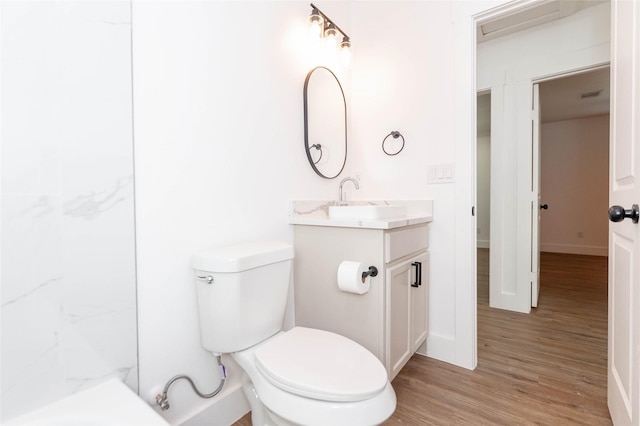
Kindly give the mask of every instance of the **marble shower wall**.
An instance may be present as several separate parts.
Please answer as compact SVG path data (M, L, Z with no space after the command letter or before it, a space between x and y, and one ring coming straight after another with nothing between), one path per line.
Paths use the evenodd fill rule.
M131 49L131 20L130 3L109 1L29 2L3 0L1 4L2 57L1 106L1 311L1 420L5 420L59 399L111 376L119 377L136 392L138 386L133 171Z

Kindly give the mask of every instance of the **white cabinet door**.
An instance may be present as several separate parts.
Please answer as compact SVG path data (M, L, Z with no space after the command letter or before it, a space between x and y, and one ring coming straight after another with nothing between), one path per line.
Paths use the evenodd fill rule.
M387 301L386 312L388 320L387 339L387 369L389 373L390 381L394 378L421 344L425 341L427 334L428 265L429 261L428 253L424 252L408 260L390 267L386 271Z
M411 265L411 261L406 261L391 267L386 270L386 288L387 292L386 297L387 302L386 306L387 324L387 348L386 365L390 380L393 379L412 355L412 348L410 342L410 331L409 327L410 309L410 292L413 267Z
M414 286L410 287L411 311L410 331L411 339L411 353L414 353L426 339L428 327L428 317L427 313L428 299L429 255L428 252L418 256L411 261L414 274L418 274L417 287Z

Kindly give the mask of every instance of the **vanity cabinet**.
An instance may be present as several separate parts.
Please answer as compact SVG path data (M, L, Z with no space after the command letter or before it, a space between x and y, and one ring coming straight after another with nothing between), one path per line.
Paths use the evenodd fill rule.
M379 358L386 368L391 381L416 351L424 352L428 329L428 287L429 273L428 228L426 223L389 230L379 229L295 225L294 293L295 299L295 322L297 326L317 328L341 334L361 344ZM346 260L361 262L367 266L376 266L379 275L370 278L370 291L362 295L340 291L337 282L337 271L341 262Z

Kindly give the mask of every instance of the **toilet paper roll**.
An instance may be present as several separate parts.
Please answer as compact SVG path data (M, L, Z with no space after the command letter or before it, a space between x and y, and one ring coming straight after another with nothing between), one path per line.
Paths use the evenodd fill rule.
M370 287L370 277L363 278L363 273L368 271L368 268L360 262L350 261L344 261L340 263L337 274L338 288L343 291L358 294L364 294L368 292Z

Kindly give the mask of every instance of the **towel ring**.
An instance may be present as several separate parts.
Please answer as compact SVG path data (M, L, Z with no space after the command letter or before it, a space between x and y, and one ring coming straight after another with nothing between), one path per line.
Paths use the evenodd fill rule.
M320 152L320 155L318 159L312 163L314 164L318 164L320 161L322 157L323 153L321 144L312 144L308 149L310 152L311 148L314 148Z
M390 156L394 156L400 153L403 149L405 145L405 139L403 135L398 131L392 131L383 139L382 144L382 149L384 153ZM402 138L402 145L398 151L394 153L391 153L386 150L385 145L386 142L389 137L390 136L391 136L395 139L400 138L398 137Z

